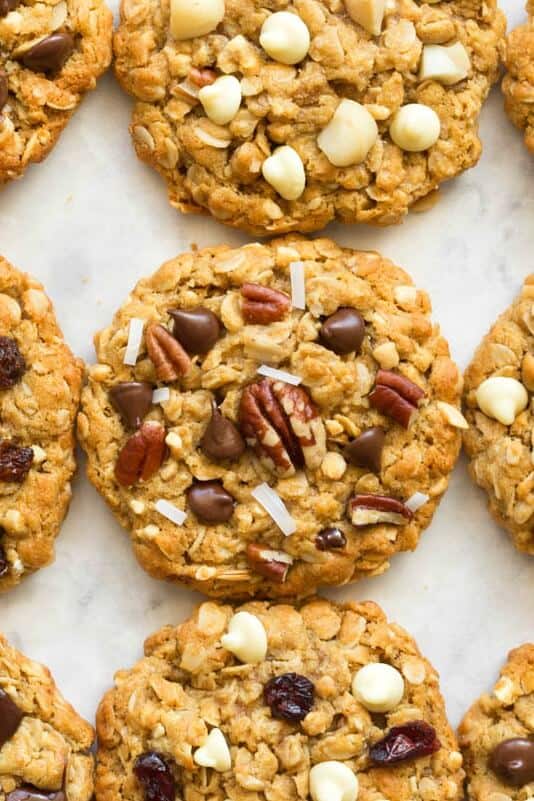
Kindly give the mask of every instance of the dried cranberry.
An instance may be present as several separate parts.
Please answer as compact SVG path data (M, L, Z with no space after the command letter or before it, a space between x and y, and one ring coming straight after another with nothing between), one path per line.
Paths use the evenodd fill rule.
M370 759L376 764L384 765L393 764L407 760L430 755L442 748L434 728L423 720L417 720L400 726L393 727L384 738L370 748Z
M151 751L141 754L136 760L134 766L134 772L137 778L142 785L144 790L145 801L174 801L176 794L176 786L173 774L167 758L160 753Z
M20 351L17 343L14 339L0 335L0 389L6 389L12 387L20 378L26 370L26 363Z
M7 440L0 440L0 481L22 483L26 477L32 465L34 454L32 448L20 447Z
M294 722L304 719L313 706L315 692L313 683L306 677L296 673L287 673L271 678L264 687L264 700L270 706L273 717Z

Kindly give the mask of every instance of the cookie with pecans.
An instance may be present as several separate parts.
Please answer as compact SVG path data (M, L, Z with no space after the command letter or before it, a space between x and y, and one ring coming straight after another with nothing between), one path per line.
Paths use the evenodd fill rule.
M10 589L24 578L53 560L55 539L68 508L71 496L70 480L75 469L73 429L81 391L82 363L74 357L63 339L50 301L37 281L13 267L0 256L0 591Z
M496 77L506 21L495 0L457 0L439 3L408 0L276 0L268 4L253 0L122 0L120 24L114 42L116 74L124 89L136 99L130 130L138 156L156 169L165 179L171 204L183 212L209 212L220 221L256 234L317 231L333 220L387 225L400 222L413 204L477 162L481 152L477 117Z
M534 489L532 469L533 457L533 418L531 393L534 389L534 274L527 277L519 295L512 304L497 320L478 348L465 374L465 414L470 426L464 433L464 444L470 461L469 470L476 483L486 491L490 511L497 522L507 530L518 550L534 555Z
M505 61L507 72L503 80L502 87L505 97L505 108L511 120L519 129L524 131L525 145L534 153L534 0L528 0L527 5L528 21L511 32L506 40Z
M49 153L86 92L95 87L97 79L109 65L111 58L112 16L103 0L57 0L30 2L23 0L0 0L0 185L21 176L29 164L41 161Z
M90 751L94 740L94 730L61 695L48 669L17 651L0 634L0 795L4 801L88 801L92 798L94 782L94 759Z
M414 287L408 275L378 254L342 249L328 239L309 240L294 236L263 244L251 244L234 250L224 246L187 253L167 262L151 277L140 281L109 326L95 337L97 364L90 368L77 429L88 458L88 475L129 533L139 563L155 577L178 580L216 597L309 595L321 584L337 585L384 572L395 552L414 549L443 495L460 446L460 427L467 425L458 408L461 378L438 328L431 320L429 296Z
M145 656L131 669L117 672L114 687L104 696L97 714L98 744L96 786L96 801L172 801L176 798L195 799L207 794L214 801L242 801L247 798L302 801L373 801L384 798L393 801L459 801L463 796L462 758L447 719L437 673L419 651L413 639L399 626L388 622L382 610L372 602L336 604L321 598L293 606L253 601L241 607L204 602L187 622L163 628L145 642Z
M511 651L492 692L481 696L466 714L459 728L459 739L465 762L468 795L471 801L529 801L534 795L534 644L530 643Z

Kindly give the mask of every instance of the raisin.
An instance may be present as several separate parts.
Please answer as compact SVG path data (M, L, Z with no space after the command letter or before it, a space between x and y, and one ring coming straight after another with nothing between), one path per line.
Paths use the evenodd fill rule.
M142 785L144 790L145 801L174 801L176 794L176 789L175 780L167 758L158 752L151 751L141 754L135 761L134 768L134 772L137 778Z
M315 692L313 683L306 677L296 673L287 673L271 678L264 687L264 701L270 706L273 717L293 722L297 722L305 718L313 706Z
M370 749L370 757L373 763L383 765L393 764L403 761L430 755L442 748L434 728L423 720L417 720L400 726L393 727L383 739L373 745Z
M26 477L32 465L34 454L31 448L17 446L13 442L6 440L0 440L0 481L22 483Z
M14 339L0 335L0 389L6 389L14 386L26 370L26 363L20 351L17 343Z

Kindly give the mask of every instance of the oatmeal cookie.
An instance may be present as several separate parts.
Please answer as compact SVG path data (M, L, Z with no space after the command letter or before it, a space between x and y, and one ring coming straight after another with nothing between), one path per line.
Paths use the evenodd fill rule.
M94 732L91 726L77 714L70 704L63 698L47 668L31 660L10 646L5 638L0 634L0 798L5 801L89 801L93 794L94 778L94 760L89 751L94 739Z
M530 392L534 391L534 273L526 278L521 292L514 302L498 319L482 342L465 374L465 413L470 426L464 433L464 443L470 462L469 468L473 479L487 492L490 511L497 522L508 530L517 549L534 556L534 514L533 433L534 425Z
M534 644L525 644L511 652L492 693L484 695L474 704L465 716L459 728L459 742L464 755L470 801L529 801L534 795Z
M70 480L75 468L73 428L78 407L82 377L82 363L76 360L62 338L51 303L40 284L28 275L19 272L0 256L0 591L7 590L20 582L22 578L51 562L54 554L54 541L69 504L71 495Z
M312 241L293 236L265 244L252 244L233 250L224 246L185 254L166 263L151 277L140 281L109 327L95 336L98 364L90 368L79 420L79 436L88 456L88 475L130 534L138 561L154 577L177 579L212 595L226 597L304 595L321 584L340 584L385 571L394 552L414 549L447 486L460 444L460 428L466 424L457 407L462 380L438 328L431 320L429 296L414 287L408 275L378 254L342 249L326 238Z
M139 157L157 169L166 180L171 204L184 212L208 211L220 221L256 234L319 230L332 220L385 224L399 223L413 203L477 162L482 148L478 134L478 114L496 75L506 23L494 0L452 0L438 4L407 0L276 0L266 4L257 0L122 0L120 25L115 37L116 73L123 87L136 99L130 131Z
M33 3L22 0L0 0L0 185L21 176L29 164L41 161L49 153L86 91L94 88L98 77L109 65L111 57L112 15L103 0L39 0Z
M437 672L420 653L413 639L398 625L390 623L374 602L335 604L323 599L315 599L298 606L252 602L241 608L208 602L201 605L190 620L176 627L167 626L145 641L145 657L129 670L119 671L97 714L98 749L96 784L96 801L174 801L174 796L193 801L207 795L214 801L245 801L252 798L273 801L333 801L376 801L387 798L391 801L458 801L462 796L462 758L447 720Z
M534 152L534 0L530 0L527 4L528 22L512 31L507 40L505 54L505 62L507 70L502 86L505 97L505 108L512 122L520 129L525 131L525 142L530 151Z

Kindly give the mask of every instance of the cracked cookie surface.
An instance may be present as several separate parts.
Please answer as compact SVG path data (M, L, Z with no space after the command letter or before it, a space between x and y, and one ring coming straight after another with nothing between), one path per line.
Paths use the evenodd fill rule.
M483 340L465 374L465 415L471 427L464 433L464 443L470 461L469 470L476 483L487 492L490 512L497 522L508 531L516 547L521 551L534 555L534 491L532 468L532 436L533 424L531 392L534 388L534 275L530 275L525 281L520 294L513 303L499 318ZM481 410L476 396L480 387L486 380L501 377L513 380L512 389L523 387L524 399L520 408L513 408L513 420L502 421Z
M427 799L458 801L462 795L462 759L446 717L437 672L420 653L413 639L399 626L389 622L378 606L370 602L338 605L320 598L295 606L254 602L238 608L206 601L188 621L175 627L167 626L145 641L145 657L131 669L117 672L114 687L103 698L97 716L98 741L96 801L143 801L143 789L134 772L142 754L155 753L165 759L181 798L193 801L207 792L215 800L246 801L251 798L290 801L309 798L310 772L318 763L335 764L356 775L359 785L358 801L423 801ZM404 727L417 720L434 733L440 747L431 755L378 765L375 748L396 727ZM382 715L368 712L367 699L352 694L353 677L368 664L380 663L401 682L401 692ZM232 627L238 611L257 618L266 635L265 657L259 661L244 664L226 648L225 632ZM281 675L287 687L299 676L299 687L313 686L313 703L292 720L281 719L270 687L282 687ZM226 763L211 769L198 765L206 761L206 739L218 728L226 744ZM312 796L322 800L325 796L312 787Z
M122 0L120 25L114 41L116 73L121 84L136 100L130 129L138 156L158 170L165 179L171 204L184 212L208 211L218 220L256 234L319 230L332 220L386 224L399 223L413 203L477 162L481 151L477 124L481 106L497 76L498 58L506 23L494 0L455 0L430 4L408 0L388 2L379 35L372 35L351 19L342 0L275 0L266 5L256 0L226 0L224 18L213 32L189 40L175 40L169 31L172 0ZM261 29L269 13L283 10L299 16L309 30L310 45L306 56L296 66L280 63L267 55L260 44ZM319 146L318 139L331 120L341 101L349 99L365 106L355 116L369 142L349 166L336 166ZM420 152L409 152L391 140L390 127L399 109L416 103L429 107L440 137ZM306 188L296 199L285 199L261 174L266 159L282 144L295 150L305 172ZM199 89L223 76L237 78L234 88L240 107L231 120L222 125L207 117L198 98ZM462 71L443 77L438 69L428 70L429 77L420 78L424 49L439 47L439 58L448 61L450 44L461 48ZM355 135L350 129L333 137L335 151ZM226 105L228 94L221 87L220 97ZM363 0L352 0L349 7Z
M54 543L71 498L70 480L75 469L73 428L81 390L82 366L64 342L50 301L37 281L13 267L0 256L0 592L17 584L26 576L51 562L54 554Z
M93 794L94 776L94 758L89 752L94 740L94 732L91 726L80 717L60 693L48 669L17 651L0 634L0 798L4 801L66 801L89 801Z
M530 0L527 4L528 22L511 32L507 39L505 53L505 65L507 69L507 73L503 80L502 86L505 97L505 108L512 122L520 129L524 131L525 143L530 151L534 152L534 1Z
M395 552L414 549L444 493L458 453L464 421L457 409L462 380L437 325L431 321L428 294L415 288L406 273L376 253L342 249L326 238L313 241L295 236L231 250L224 246L184 254L164 264L152 277L140 281L109 326L94 337L98 363L89 369L77 428L88 457L88 475L130 535L138 561L154 577L180 580L210 595L229 597L305 595L321 584L337 585L386 571ZM291 308L292 270L303 280L305 309ZM127 343L135 326L141 326L133 358ZM264 368L282 370L281 380L262 376ZM157 386L168 398L152 404L152 390Z
M526 644L511 651L492 692L481 697L466 714L459 728L459 740L464 756L469 798L473 801L529 801L534 792L534 644Z
M41 161L49 153L86 92L95 87L97 79L109 65L111 58L112 14L102 0L40 0L34 3L27 3L22 0L1 0L0 5L0 185L21 176L29 164Z

